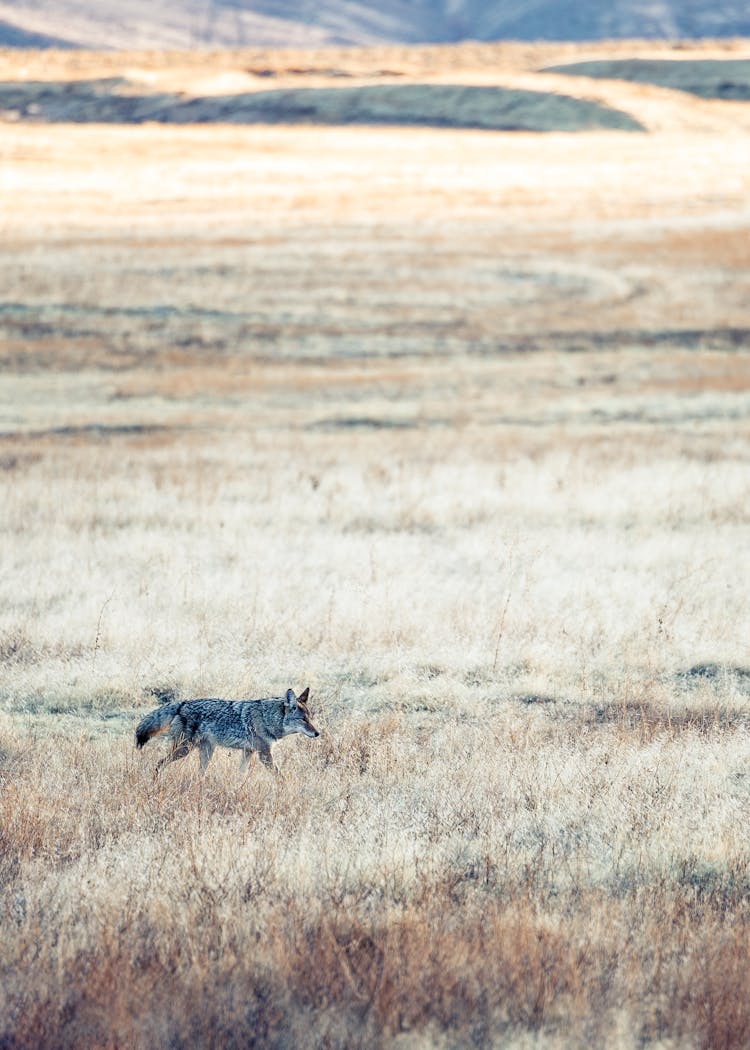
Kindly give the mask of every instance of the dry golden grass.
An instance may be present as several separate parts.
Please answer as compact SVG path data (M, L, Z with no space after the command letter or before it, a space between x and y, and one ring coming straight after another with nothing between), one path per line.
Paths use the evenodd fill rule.
M153 786L149 768L134 757L128 743L55 733L40 741L5 733L2 790L3 944L2 1012L6 1046L206 1045L211 1046L564 1045L742 1047L750 1036L746 840L739 823L747 806L747 732L729 727L633 727L619 718L598 727L525 717L503 705L480 705L458 724L443 715L418 728L404 713L338 719L316 747L286 745L283 782L259 773L241 783L234 763L216 761L203 782L186 766Z
M311 1046L742 1049L750 1042L749 757L750 395L746 106L686 100L629 84L622 88L671 127L644 135L517 136L419 130L3 126L0 285L0 1042L1 1047ZM159 745L135 753L131 730L159 692L251 698L309 684L321 738L279 744L280 780L254 768L243 781L237 755L219 753L201 781L194 756L152 781ZM206 81L249 56L153 59L50 55L50 76L132 68ZM416 75L487 77L492 50L401 53ZM525 78L541 52L509 49L508 65ZM353 54L365 72L385 68L383 54Z

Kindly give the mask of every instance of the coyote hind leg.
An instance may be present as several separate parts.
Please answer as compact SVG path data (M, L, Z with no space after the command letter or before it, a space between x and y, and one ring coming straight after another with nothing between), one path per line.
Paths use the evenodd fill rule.
M245 773L248 769L248 767L254 753L255 753L253 748L243 748L240 763L240 772Z
M158 761L154 775L158 775L165 766L170 763L185 758L192 751L192 744L182 736L173 745L168 754Z
M215 745L211 742L203 739L200 744L200 764L201 772L204 772L212 756Z

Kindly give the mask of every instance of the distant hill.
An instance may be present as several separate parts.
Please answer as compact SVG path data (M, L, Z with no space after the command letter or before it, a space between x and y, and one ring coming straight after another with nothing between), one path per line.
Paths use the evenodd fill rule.
M605 5L598 0L442 0L284 0L168 0L155 4L148 0L42 0L0 0L0 47L66 46L123 49L211 47L307 47L396 43L443 43L471 39L486 41L503 39L572 41L623 38L688 38L750 36L750 5L744 0L706 4L704 0L613 0Z
M63 39L39 33L29 32L18 28L17 26L0 21L0 48L69 48L77 45Z

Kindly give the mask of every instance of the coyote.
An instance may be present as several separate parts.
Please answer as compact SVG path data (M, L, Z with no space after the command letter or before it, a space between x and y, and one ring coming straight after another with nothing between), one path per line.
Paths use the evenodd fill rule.
M297 698L291 688L284 697L245 701L230 701L219 699L197 699L166 704L152 711L143 718L136 728L135 737L136 746L140 749L155 735L166 733L172 741L171 751L157 763L156 774L168 763L186 757L195 746L200 747L200 768L204 771L217 745L242 750L241 769L245 769L252 753L256 751L264 765L277 772L271 753L272 745L286 735L298 732L313 738L320 735L312 724L307 704L309 693L308 686Z

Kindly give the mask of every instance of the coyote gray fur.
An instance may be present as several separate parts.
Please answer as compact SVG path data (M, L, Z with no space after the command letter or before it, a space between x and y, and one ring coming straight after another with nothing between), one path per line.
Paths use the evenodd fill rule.
M311 721L308 706L309 686L297 698L290 688L283 697L244 701L231 701L220 699L196 699L165 704L146 715L136 727L135 744L140 750L154 735L165 734L173 741L169 753L158 762L156 769L157 773L167 764L187 756L193 748L199 747L201 771L205 770L216 746L242 750L241 769L245 769L252 753L256 751L263 764L276 772L271 753L271 746L283 737L297 732L309 737L320 736Z

